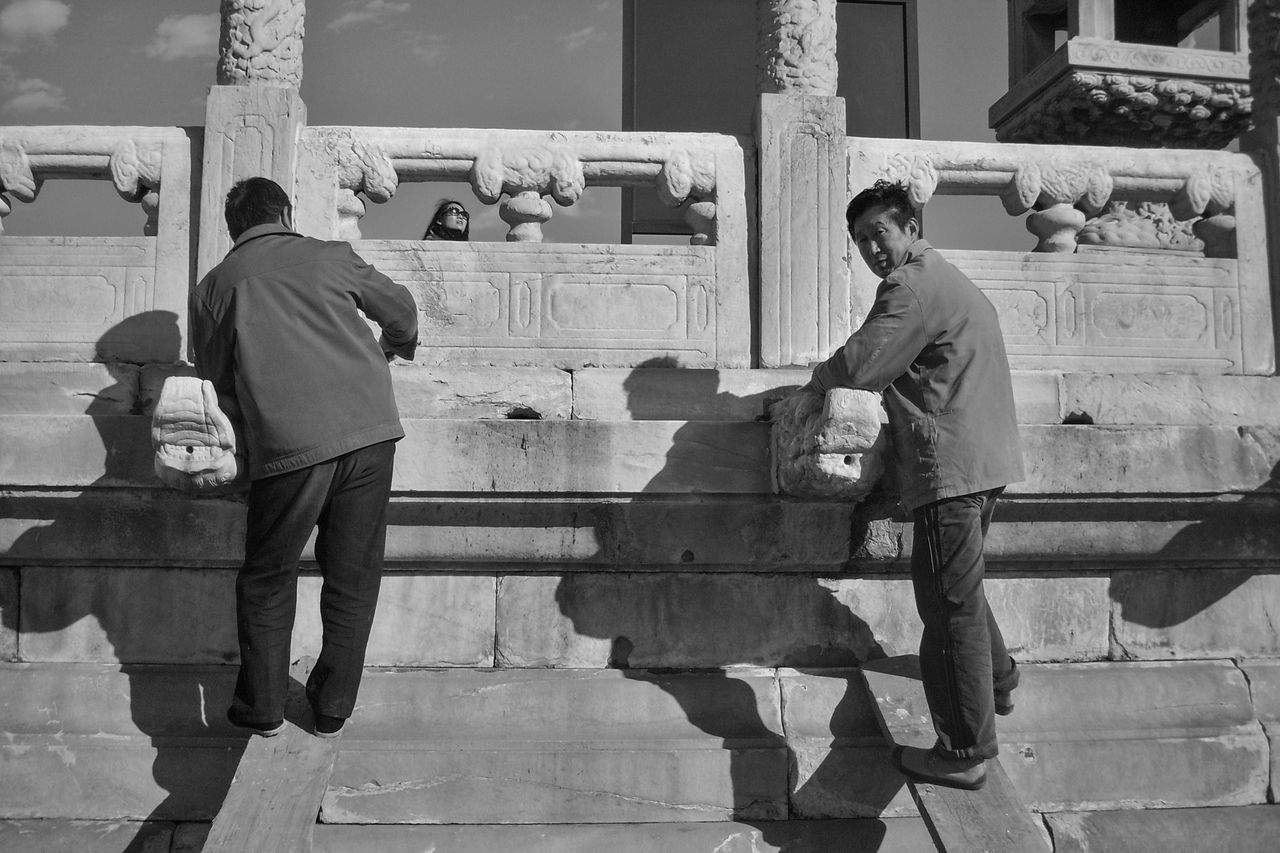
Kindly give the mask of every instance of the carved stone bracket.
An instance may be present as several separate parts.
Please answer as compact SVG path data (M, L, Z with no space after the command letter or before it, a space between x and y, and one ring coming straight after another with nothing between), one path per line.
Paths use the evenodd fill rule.
M469 176L472 188L478 198L487 205L498 202L504 192L511 197L500 206L499 215L511 227L506 240L514 242L543 242L542 225L551 218L552 209L542 196L548 193L560 206L569 206L578 200L586 187L581 161L568 146L541 146L513 150L487 148L476 157Z
M0 139L0 234L3 234L3 218L12 211L8 194L26 203L34 200L38 194L41 182L34 176L25 150L21 144L13 140Z
M162 148L159 142L147 142L140 144L127 138L115 146L109 157L109 169L114 187L119 195L127 201L140 204L147 218L144 227L144 236L156 236L158 227L159 189L161 180Z
M376 145L367 143L351 136L346 136L338 140L332 150L336 163L338 186L337 210L339 218L338 235L340 239L360 240L359 221L365 214L365 206L359 194L363 194L376 203L385 203L395 194L399 179L390 158Z
M1138 147L1173 147L1222 148L1248 127L1253 108L1249 84L1225 81L1204 81L1076 70L1063 76L996 130L999 141L1051 144L1081 144Z
M939 173L931 158L926 155L896 153L885 158L881 171L885 179L902 183L906 186L912 202L919 210L933 197L939 182Z
M715 242L715 229L716 207L714 203L706 200L714 195L715 189L714 160L709 156L694 156L681 149L665 159L655 182L655 187L661 202L670 207L678 207L690 198L694 199L685 212L685 219L693 231L690 243L694 245L707 245Z
M801 497L859 501L867 499L886 473L891 451L880 395L872 392L838 388L824 396L808 393L796 394L775 403L770 409L775 487L779 493Z
M305 6L305 0L222 0L217 83L223 85L265 84L297 88L301 86Z

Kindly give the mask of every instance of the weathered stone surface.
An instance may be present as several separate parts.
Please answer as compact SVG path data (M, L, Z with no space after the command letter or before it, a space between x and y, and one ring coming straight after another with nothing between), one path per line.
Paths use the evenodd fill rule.
M838 849L844 853L920 853L933 843L923 822L915 818L878 820L745 822L687 823L659 823L597 826L564 824L515 826L358 826L320 825L315 829L314 853L353 853L374 848L384 853L420 853L427 849L455 853L491 853L496 850L519 850L523 853L595 853L604 849L620 853L672 853L676 851L714 851L724 853L825 853Z
M225 0L222 4L222 20L217 67L217 83L221 86L255 84L296 88L301 85L303 69L302 57L305 10L305 0L272 0L266 3L243 0Z
M733 818L774 820L786 817L787 765L778 695L771 673L648 674L615 672L438 672L407 674L369 672L364 681L359 706L346 734L320 817L327 823L477 823L718 821Z
M238 655L235 629L234 572L222 570L129 569L48 567L22 570L18 650L23 661L158 663L234 663ZM385 577L367 657L368 665L489 665L493 658L494 578L480 575L393 575ZM320 578L308 574L301 576L293 642L295 654L318 653L320 642L318 607Z
M651 367L638 367L630 370L584 369L573 371L573 417L586 420L727 420L750 421L765 418L769 404L790 394L806 383L812 374L808 369L735 370L731 369L678 369Z
M1244 674L1228 661L1188 662L1052 664L1025 667L1014 714L998 721L1002 764L1030 807L1040 811L1187 806L1232 806L1266 802L1269 758L1266 740L1254 715Z
M391 371L398 410L402 418L501 418L562 420L571 417L574 375L569 371L547 368L426 367L396 363Z
M894 489L884 481L892 453L886 416L878 393L837 387L824 395L798 393L773 404L770 409L772 449L775 488L782 494L858 502L866 500L877 489Z
M854 817L897 816L917 814L916 807L899 774L891 766L888 745L878 725L859 669L837 669L815 673L780 671L785 730L792 753L792 805L796 817L807 820Z
M1011 376L1018 422L1022 424L1059 424L1062 420L1059 398L1060 394L1059 386L1061 379L1059 374L1040 371L1012 371Z
M1062 377L1062 415L1077 412L1087 414L1095 424L1205 424L1239 426L1280 424L1280 378L1260 376L1215 376L1160 374L1127 375L1117 374L1067 374Z
M133 365L118 363L0 363L0 412L7 414L53 414L128 415L135 411L139 382L139 368Z
M196 376L195 368L188 364L178 363L176 364L146 364L141 367L138 382L138 397L136 410L148 418L152 416L166 380L172 376Z
M500 580L498 598L498 661L505 666L600 667L608 666L698 668L743 664L814 666L853 665L874 651L877 642L866 622L875 607L848 607L853 594L846 590L841 601L836 584L814 578L739 574L590 574L564 576L507 576Z
M1280 576L1272 570L1222 570L1210 571L1154 569L1117 573L1112 584L1113 655L1120 658L1143 659L1170 659L1272 656L1280 653L1280 632L1275 629L1280 612Z
M16 659L18 652L18 636L17 623L19 607L19 572L15 569L0 569L0 661L7 661Z
M171 853L171 845L174 835L174 825L168 822L152 821L138 822L118 820L92 821L46 819L42 820L0 820L0 848L9 853L51 853L55 851L76 851L80 853L118 853L124 849L138 853Z
M1280 661L1272 660L1247 660L1239 662L1248 679L1257 717L1262 725L1271 746L1271 779L1275 780L1280 777Z
M378 607L366 655L366 666L492 666L494 653L495 578L487 575L451 575L389 574L383 578ZM320 577L308 574L299 580L298 606L292 643L292 656L319 654L322 634L319 613Z
M1269 853L1275 849L1276 837L1280 830L1280 810L1272 804L1221 808L1172 809L1124 809L1112 811L1067 812L1043 816L1054 839L1055 853L1147 853L1154 850L1229 850L1233 853Z

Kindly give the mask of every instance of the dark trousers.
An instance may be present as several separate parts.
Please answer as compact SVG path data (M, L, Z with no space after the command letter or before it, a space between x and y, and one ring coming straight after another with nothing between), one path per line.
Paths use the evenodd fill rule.
M388 441L357 450L332 460L281 475L253 481L250 487L244 562L236 581L237 625L241 663L232 704L244 721L264 723L283 719L289 682L290 644L296 608L299 560L312 530L318 527L315 555L323 578L320 607L323 636L321 649L305 689L315 712L346 719L353 712L380 586L385 543L386 515L391 483L395 443Z
M935 751L947 758L992 758L998 753L994 719L995 694L1007 700L1019 677L985 597L983 544L1001 488L935 502L914 510L912 576L917 606L924 627L920 650L923 685L938 739Z

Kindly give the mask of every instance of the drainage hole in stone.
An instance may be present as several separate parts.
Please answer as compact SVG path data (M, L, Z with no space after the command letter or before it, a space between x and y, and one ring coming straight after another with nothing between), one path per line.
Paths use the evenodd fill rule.
M690 550L685 550L681 556L681 561L685 563L689 563L694 561L695 557L694 553Z

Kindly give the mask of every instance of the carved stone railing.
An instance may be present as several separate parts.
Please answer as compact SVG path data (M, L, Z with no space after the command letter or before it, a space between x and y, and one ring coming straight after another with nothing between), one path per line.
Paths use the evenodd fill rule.
M310 233L352 240L366 259L415 291L422 311L428 345L421 356L429 362L631 366L651 357L670 356L683 366L745 367L749 365L750 339L746 196L742 147L733 137L711 134L606 133L447 129L312 127L303 130L297 185L299 227ZM362 240L358 225L366 201L387 202L401 182L464 181L483 204L500 204L499 215L510 227L507 244ZM669 207L682 207L693 234L689 246L543 244L543 226L554 216L550 201L569 207L593 187L651 187Z
M181 357L187 294L192 275L192 143L185 131L175 128L66 126L62 127L0 127L0 360L87 360L174 361ZM11 202L35 203L43 182L57 179L110 180L124 200L140 204L145 216L139 237L3 237L3 216L22 216Z
M934 194L998 196L1009 214L1022 217L1038 240L1033 253L964 250L945 253L981 286L999 310L1013 366L1022 368L1268 374L1275 369L1262 176L1249 155L1219 152L849 138L849 185L853 193L881 178L906 181L916 204L923 206ZM1095 229L1088 246L1079 236L1089 220L1116 202L1165 203L1171 218L1189 223L1204 247L1202 251L1149 251L1128 246L1108 247L1104 229ZM863 311L878 282L871 272L854 263L854 312Z

